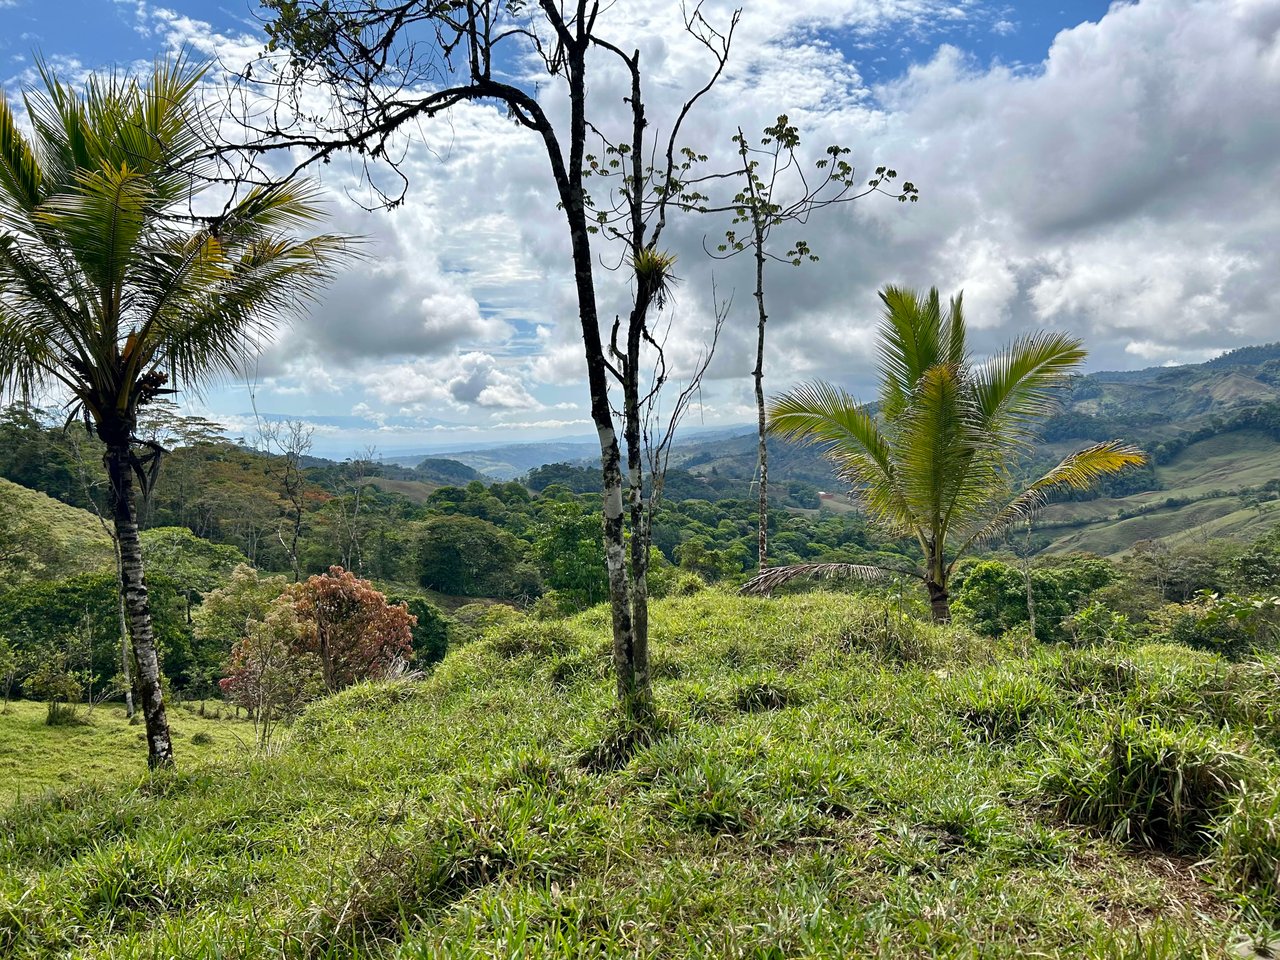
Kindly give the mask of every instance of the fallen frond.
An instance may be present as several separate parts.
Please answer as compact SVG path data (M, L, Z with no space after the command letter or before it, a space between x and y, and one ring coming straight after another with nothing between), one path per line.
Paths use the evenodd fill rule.
M742 586L739 593L767 595L777 588L796 579L852 579L870 582L882 579L895 572L881 567L847 563L803 563L769 568L763 571Z

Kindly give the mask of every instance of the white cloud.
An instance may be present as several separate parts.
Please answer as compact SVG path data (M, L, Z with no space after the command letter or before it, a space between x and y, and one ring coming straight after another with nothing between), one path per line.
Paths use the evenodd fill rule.
M728 73L690 119L685 140L729 165L733 130L758 131L784 109L801 125L807 148L847 142L861 171L887 162L921 187L921 202L903 206L877 196L819 214L800 232L823 259L799 268L770 265L768 383L777 388L802 377L831 376L861 391L870 385L879 288L889 282L963 290L976 347L985 351L1028 327L1055 326L1084 335L1097 368L1200 358L1237 345L1275 337L1280 308L1280 123L1280 0L1151 0L1114 4L1104 18L1059 32L1042 65L1016 69L975 59L970 51L1022 29L1003 3L929 0L754 0L745 7ZM423 427L444 432L491 426L553 430L574 420L511 418L528 410L585 410L585 371L566 237L539 142L490 107L472 105L418 129L404 168L412 181L406 206L390 214L365 214L344 194L357 180L344 160L325 168L338 228L369 236L371 259L338 281L309 318L281 336L262 360L263 384L285 398L340 394L343 411L362 403L362 415L446 412L471 424ZM669 348L675 368L686 371L709 334L711 277L736 300L708 385L708 418L748 419L755 329L748 261L711 262L701 252L727 225L711 219L675 218L666 236L681 275ZM654 128L668 121L672 104L703 79L708 58L681 30L675 1L620 0L601 14L602 24L641 52ZM217 30L155 4L132 0L143 23L161 43L247 58L260 42L238 28ZM624 76L600 60L592 84L593 116L611 130L624 121ZM891 41L925 52L914 68L885 84L874 80ZM598 270L602 322L606 328L627 299L620 276ZM565 110L563 90L543 76L538 93L555 117ZM703 9L712 22L725 22L733 0L708 0ZM596 252L605 262L611 254L597 237Z

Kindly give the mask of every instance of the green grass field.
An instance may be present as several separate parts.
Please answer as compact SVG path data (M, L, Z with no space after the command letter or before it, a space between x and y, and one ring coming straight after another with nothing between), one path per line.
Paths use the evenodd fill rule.
M654 672L664 720L656 736L641 736L611 722L606 611L597 609L568 622L516 621L452 653L426 681L359 686L311 707L273 750L195 764L179 739L180 773L85 783L15 808L0 825L0 953L7 957L757 957L1211 957L1262 938L1278 917L1280 664L1231 664L1181 648L1019 651L899 617L891 607L833 592L754 600L709 591L654 605Z
M89 715L84 707L79 708L79 717L88 719L82 724L50 727L45 724L46 708L43 703L12 701L6 713L0 713L0 807L8 807L21 798L38 797L47 790L89 784L135 783L146 770L146 747L143 726L127 722L122 704L102 703ZM176 751L186 765L198 765L244 752L254 744L253 726L244 720L202 718L186 703L170 709Z
M1172 544L1209 536L1251 538L1270 528L1280 517L1280 501L1269 501L1257 506L1246 504L1240 496L1215 495L1231 490L1260 486L1280 476L1280 445L1261 432L1244 430L1213 437L1193 445L1156 471L1162 488L1125 498L1051 504L1038 516L1045 532L1053 537L1051 552L1086 551L1108 556L1124 553L1140 540L1164 540ZM1143 507L1152 508L1148 513L1119 520L1117 514ZM1171 507L1162 505L1169 497L1191 497L1193 502ZM1051 526L1066 521L1078 521L1065 526Z

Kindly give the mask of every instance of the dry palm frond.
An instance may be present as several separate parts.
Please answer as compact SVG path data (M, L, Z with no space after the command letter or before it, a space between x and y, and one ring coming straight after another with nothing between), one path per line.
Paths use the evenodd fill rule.
M767 595L777 588L796 579L851 579L869 582L883 579L895 572L881 567L848 563L802 563L768 568L742 586L740 593Z

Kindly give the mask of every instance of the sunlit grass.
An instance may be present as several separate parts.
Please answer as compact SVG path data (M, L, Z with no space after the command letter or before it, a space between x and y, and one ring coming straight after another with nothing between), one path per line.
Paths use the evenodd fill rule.
M102 703L90 713L84 705L77 708L75 723L51 727L45 724L46 706L42 703L19 701L10 703L8 711L0 714L0 808L6 807L18 797L32 798L49 789L86 784L134 783L146 768L145 732L139 715L137 724L129 724L122 703ZM236 754L254 743L252 724L230 718L230 708L209 702L206 718L198 715L198 703L169 707L177 752L184 766ZM221 720L211 717L215 709L224 715Z
M764 601L711 592L655 605L653 631L660 723L656 736L623 738L611 716L607 611L595 610L567 622L517 621L451 653L427 681L361 686L311 707L278 749L103 788L81 787L15 811L0 828L0 953L35 958L72 952L99 957L477 957L1216 956L1274 923L1276 759L1266 710L1235 708L1245 687L1274 701L1275 670L1234 668L1211 656L1171 647L1019 653L954 630L897 623L894 609L827 592ZM1105 761L1086 746L1128 738L1164 763L1149 779L1122 765L1127 778L1108 788ZM1179 768L1223 770L1187 817L1168 817ZM1114 829L1117 804L1136 828L1147 808L1165 818L1128 831ZM1185 825L1195 843L1164 842Z

